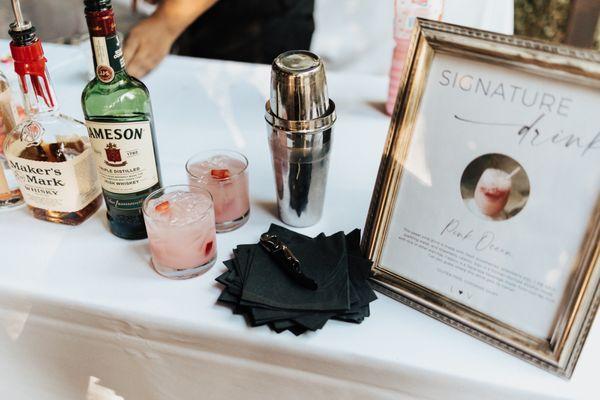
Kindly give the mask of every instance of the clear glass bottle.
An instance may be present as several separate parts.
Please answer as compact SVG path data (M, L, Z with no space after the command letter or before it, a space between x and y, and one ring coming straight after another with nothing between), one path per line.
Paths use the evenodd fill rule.
M2 145L8 133L12 131L17 123L18 117L16 109L13 101L11 89L8 80L4 74L0 71L0 210L23 204L23 197L16 181L3 154Z
M161 187L161 178L152 111L149 93L144 84L126 72L119 38L117 34L111 0L85 0L85 13L90 35L96 76L85 88L82 94L82 106L90 139L93 147L101 183L107 208L107 215L111 232L116 236L127 239L139 239L147 237L142 210L143 201L152 192Z
M27 204L36 218L52 222L71 225L78 225L94 214L102 204L101 191L93 158L93 154L84 124L60 113L45 64L46 62L41 43L37 37L34 27L28 21L25 25L11 24L10 34L13 39L10 46L24 99L26 117L5 139L3 148L10 167L15 175Z

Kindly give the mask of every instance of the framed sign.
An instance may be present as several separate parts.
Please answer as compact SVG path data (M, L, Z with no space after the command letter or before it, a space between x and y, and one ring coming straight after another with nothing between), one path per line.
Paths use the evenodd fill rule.
M425 313L556 374L570 378L600 299L600 54L426 20L419 20L413 39L380 168L365 229L363 249L374 260L373 279L377 289Z

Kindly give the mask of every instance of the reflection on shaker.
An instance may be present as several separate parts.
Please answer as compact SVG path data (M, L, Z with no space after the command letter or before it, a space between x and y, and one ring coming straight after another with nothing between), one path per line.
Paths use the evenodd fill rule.
M266 105L265 117L269 134L269 141L273 162L277 192L278 207L280 219L286 224L298 227L310 226L318 222L321 216L324 202L332 130L335 119L335 104L328 98L324 66L320 58L314 54L306 51L291 51L282 54L276 58L272 65L271 88L271 96Z
M298 217L301 217L302 212L305 211L308 201L311 178L311 164L305 164L305 168L301 168L303 164L298 163L290 165L290 189L291 193L290 206L296 212Z

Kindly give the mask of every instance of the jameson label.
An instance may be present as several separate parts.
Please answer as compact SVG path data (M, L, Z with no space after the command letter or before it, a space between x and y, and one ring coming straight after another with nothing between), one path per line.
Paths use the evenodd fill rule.
M92 151L89 147L82 153L64 162L52 162L28 160L13 155L21 153L25 146L22 142L15 142L7 152L6 156L8 163L18 182L25 201L30 206L52 211L67 212L73 212L81 210L101 194L101 189L97 179L97 174L93 164Z
M106 191L119 194L127 194L136 193L147 189L157 184L159 180L155 157L150 121L121 123L86 121L86 125L94 153L102 187Z
M113 80L116 73L122 71L124 68L124 61L118 35L107 37L92 37L92 44L94 55L96 75L101 82L108 83Z

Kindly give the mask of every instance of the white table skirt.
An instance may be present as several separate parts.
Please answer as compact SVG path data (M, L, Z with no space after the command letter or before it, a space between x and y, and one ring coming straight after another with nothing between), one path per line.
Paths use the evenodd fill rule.
M225 269L220 263L203 276L185 281L171 281L160 277L150 268L147 241L126 242L108 233L103 210L79 227L60 226L33 220L24 209L0 213L0 354L0 399L46 400L281 399L592 399L599 363L600 331L595 324L571 382L557 378L383 296L372 304L372 316L359 326L332 320L322 331L297 337L289 333L277 335L266 327L250 328L226 307L214 303L222 288L213 279ZM263 112L269 84L269 66L170 57L146 80L152 94L160 155L165 184L185 182L184 162L192 153L209 148L238 148L250 158L252 213L249 223L238 231L218 235L219 261L226 260L235 244L255 242L271 222L276 222L274 200L275 196ZM330 96L336 101L339 118L336 127L324 219L314 227L298 230L307 234L345 230L363 226L389 121L380 111L387 93L387 77L329 73ZM85 53L71 47L45 46L58 96L65 112L81 118L79 99L85 80Z

